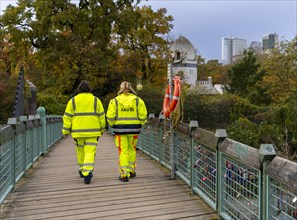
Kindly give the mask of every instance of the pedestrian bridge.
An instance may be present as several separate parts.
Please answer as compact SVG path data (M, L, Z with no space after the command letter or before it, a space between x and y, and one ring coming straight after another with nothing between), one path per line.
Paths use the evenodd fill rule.
M8 120L8 125L1 126L0 141L0 189L1 219L128 219L260 219L297 219L297 164L277 156L272 145L266 144L261 145L259 150L227 138L225 130L219 129L214 133L198 128L198 123L193 121L189 124L179 123L173 130L169 121L150 115L149 120L139 137L137 163L137 177L132 179L127 183L119 182L118 177L118 157L117 150L113 142L112 130L106 132L99 140L95 163L94 177L89 185L84 184L77 172L77 166L74 142L69 136L66 140L61 139L62 120L60 116L47 116L40 111L38 115L27 117L23 116L18 119L12 118Z

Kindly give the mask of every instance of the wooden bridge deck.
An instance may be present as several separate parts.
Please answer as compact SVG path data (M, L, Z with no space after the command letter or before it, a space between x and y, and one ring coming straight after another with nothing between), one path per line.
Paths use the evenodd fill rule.
M217 213L212 210L204 201L197 196L190 196L188 186L178 179L174 180L170 180L170 171L160 165L142 153L138 151L137 162L137 177L126 183L118 181L118 157L117 150L114 144L112 135L105 133L99 141L95 163L94 177L89 185L84 184L77 172L77 166L75 149L73 140L69 137L65 140L63 140L50 149L48 154L41 158L18 184L14 192L10 194L1 207L1 219L29 220L56 219L60 220L87 219L194 219L217 219Z

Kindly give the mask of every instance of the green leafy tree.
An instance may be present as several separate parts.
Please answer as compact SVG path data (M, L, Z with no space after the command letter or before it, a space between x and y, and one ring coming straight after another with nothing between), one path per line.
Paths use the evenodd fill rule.
M280 102L284 97L290 96L297 86L297 37L291 41L284 41L280 42L279 46L270 51L265 57L262 61L262 66L263 70L267 73L263 80L263 85L267 88L267 92L272 98L273 102L276 103Z
M9 117L12 117L14 102L14 98L16 91L16 85L15 87L16 78L13 76L8 76L10 75L0 70L0 92L1 96L0 103L1 108L0 111L0 124L6 124Z
M228 130L228 136L232 139L245 144L251 146L255 148L259 148L260 146L260 144L259 139L260 141L259 129L257 125L256 125L246 118L239 118L236 122L231 125Z
M266 105L272 102L268 93L267 95L267 87L263 86L262 82L265 75L265 70L261 69L253 50L245 50L242 58L233 65L228 71L229 82L228 86L225 86L225 90L229 93L237 95L246 98L253 103L262 105Z
M137 59L138 63L134 62L136 72L138 70L142 73L138 77L144 80L155 81L153 82L160 81L160 67L166 70L166 58L169 57L169 47L171 42L164 37L170 32L173 26L170 22L174 21L172 16L166 16L167 11L164 7L154 12L150 6L145 6L141 7L136 7L133 17L129 16L119 24L116 31L120 34L116 38L120 42L119 47L125 52L139 57Z
M19 60L27 57L32 48L34 49L34 55L35 65L39 67L39 77L38 86L41 90L49 88L47 92L73 94L81 79L89 79L95 87L102 87L108 80L110 72L108 70L116 56L118 52L115 47L111 42L111 35L113 27L122 19L126 19L120 13L129 8L133 9L133 0L106 0L102 1L92 0L81 0L78 6L69 1L61 0L20 0L17 6L9 6L3 15L1 19L5 32L11 35L10 41L14 47L15 51L12 50L15 55L13 60Z
M198 58L202 56L198 56L197 62L198 68L198 72L199 80L207 80L208 77L211 76L213 80L213 83L220 84L226 84L228 81L227 71L229 67L228 65L224 66L217 60L210 60L206 62L205 63L205 59Z
M7 119L13 116L13 109L16 91L17 83L17 72L10 68L13 64L12 56L11 58L10 48L14 48L8 40L11 36L4 33L3 29L0 29L0 97L1 95L0 102L0 124L4 124L7 123Z
M279 144L277 146L279 151L283 153L287 158L293 158L297 159L297 123L296 125L297 117L297 91L295 88L295 91L291 93L291 95L283 99L282 102L277 105L274 105L272 109L272 115L271 122L278 126L279 135L271 138Z

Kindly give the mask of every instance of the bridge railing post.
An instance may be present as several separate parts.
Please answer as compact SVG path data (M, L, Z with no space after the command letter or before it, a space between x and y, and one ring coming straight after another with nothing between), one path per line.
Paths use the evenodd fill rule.
M7 123L14 127L15 132L14 143L14 153L13 151L14 157L14 174L15 178L14 183L16 183L24 174L26 170L26 168L24 165L25 161L26 163L26 157L25 159L26 154L23 152L26 152L26 127L24 123L18 118L9 118Z
M163 128L162 123L165 119L165 116L162 114L160 114L158 118L159 122L159 141L160 139L159 148L159 162L161 166L162 166L164 162L165 150L163 137L164 133L164 129Z
M227 133L225 129L217 129L215 133L215 137L217 138L216 155L216 164L217 168L216 177L216 210L217 210L221 207L221 203L222 199L220 199L219 194L220 196L221 186L221 176L222 168L219 155L219 148L220 144L224 141L225 138L227 138Z
M190 132L190 138L191 142L190 149L190 181L191 195L195 194L194 193L193 186L194 188L194 170L193 172L194 167L193 165L195 160L194 157L195 157L194 148L194 144L195 146L194 140L192 136L192 131L199 127L198 122L199 121L195 121L191 120L189 124Z
M24 153L23 158L24 156L24 163L22 164L23 166L23 170L24 174L26 172L27 164L27 145L28 147L27 142L28 137L27 133L28 135L27 128L27 116L20 116L20 121L24 123L26 128L25 135L25 142L23 146L24 147L23 151Z
M171 129L170 136L171 141L170 143L171 157L170 162L171 160L171 179L175 179L176 177L176 172L175 174L176 168L176 144L175 146L176 138L176 134L175 129L171 128L170 131Z
M274 147L270 144L261 144L259 151L259 155L262 165L262 180L263 184L261 190L261 196L262 200L259 202L261 202L260 217L262 217L262 219L268 219L269 214L268 212L269 188L270 184L269 183L269 179L267 174L266 173L267 167L271 161L275 158L276 154Z
M33 130L34 124L33 119L34 121L34 116L32 115L27 116L29 117L25 116L20 117L20 120L24 122L22 123L25 123L26 129L26 170L30 167L32 166L34 157L33 153L34 151L33 134Z
M44 107L39 107L37 110L37 114L39 114L41 119L41 127L42 125L41 134L41 150L42 154L45 154L47 151L47 141L46 124L46 111Z
M41 154L41 147L42 143L41 136L41 123L40 116L41 115L37 114L33 116L29 116L29 119L31 119L33 123L33 163L38 159Z
M153 152L154 146L153 146L155 142L154 139L154 134L153 129L150 133L149 143L150 141L148 152L151 159L153 159L152 156L153 156ZM155 119L155 115L152 113L150 113L148 117L149 121L151 121L154 117Z

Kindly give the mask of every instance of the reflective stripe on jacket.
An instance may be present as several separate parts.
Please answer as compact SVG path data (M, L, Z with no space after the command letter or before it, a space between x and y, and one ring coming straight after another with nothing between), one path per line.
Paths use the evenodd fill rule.
M112 126L115 134L138 134L141 130L141 126L147 122L147 110L145 104L142 99L131 93L126 94L122 93L115 98L110 101L107 112L107 120L110 126Z
M63 124L62 133L67 134L71 133L73 138L84 137L98 137L102 135L102 133L105 129L106 122L105 119L105 114L103 106L100 100L91 93L81 93L71 99L68 103L63 117Z

